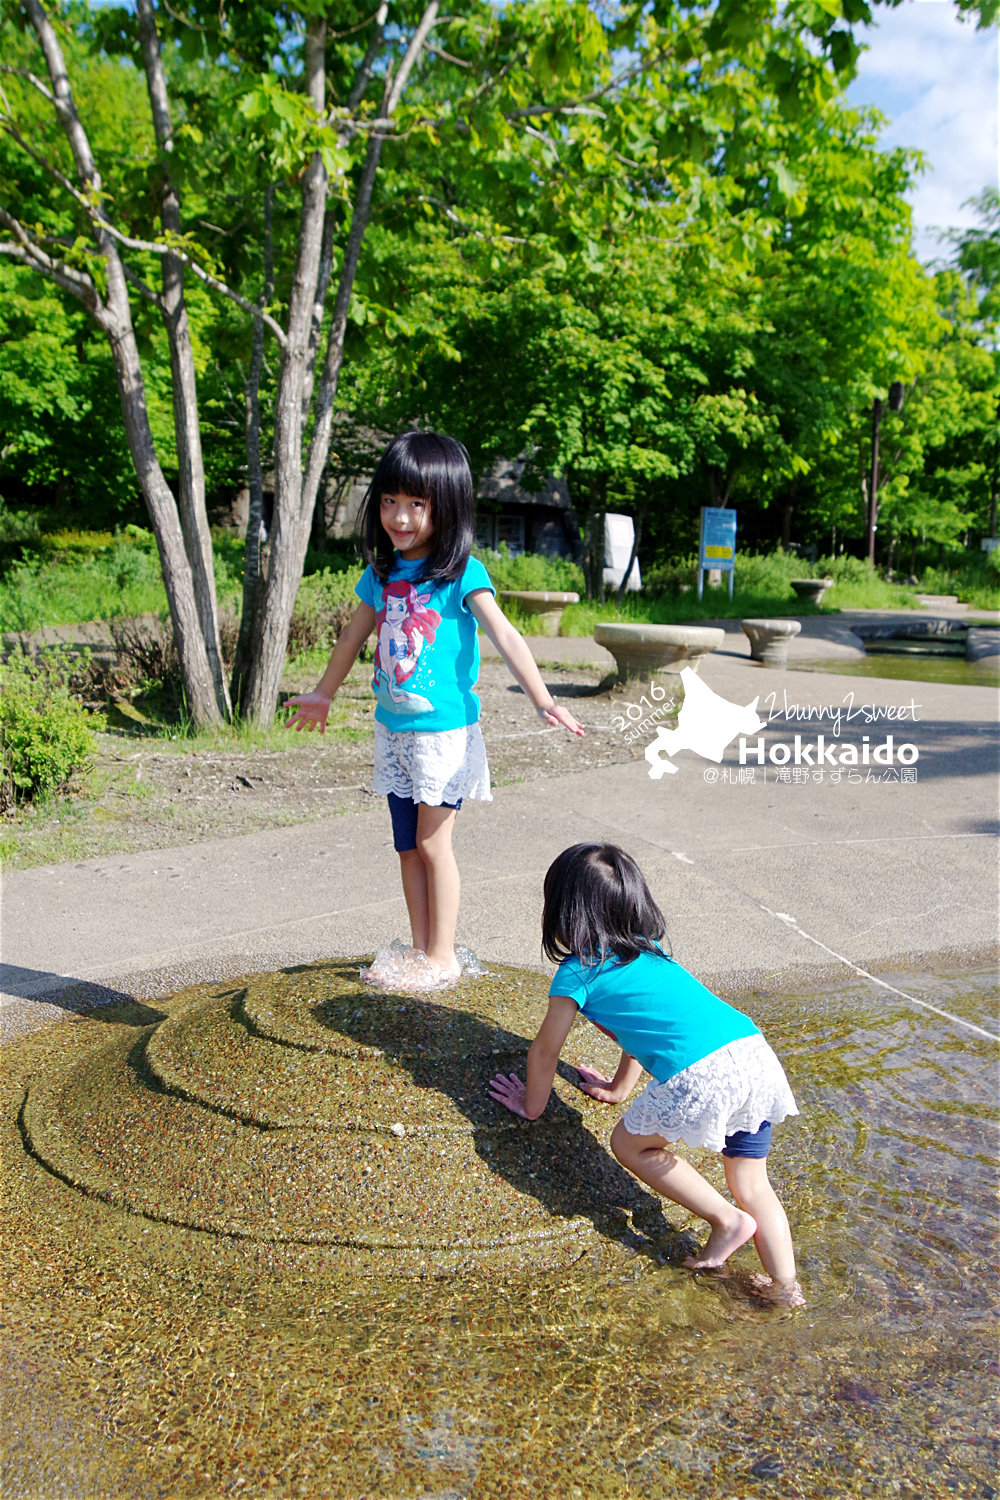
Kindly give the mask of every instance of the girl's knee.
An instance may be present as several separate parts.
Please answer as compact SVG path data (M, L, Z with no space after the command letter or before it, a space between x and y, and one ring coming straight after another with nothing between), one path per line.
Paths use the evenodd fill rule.
M610 1139L611 1148L617 1160L624 1165L631 1153L630 1144L633 1139L621 1120L619 1120L612 1132Z
M673 1153L668 1146L654 1137L637 1136L628 1131L623 1120L619 1120L612 1132L610 1140L611 1149L619 1162L631 1170L635 1170L635 1165L646 1151L657 1151L669 1162L676 1160Z
M753 1212L753 1205L763 1197L774 1195L767 1173L766 1158L736 1158L724 1157L725 1174L730 1191L738 1206L748 1212Z
M430 833L422 833L418 830L416 837L417 854L425 865L433 865L452 854L450 838L442 837L441 830L436 830Z

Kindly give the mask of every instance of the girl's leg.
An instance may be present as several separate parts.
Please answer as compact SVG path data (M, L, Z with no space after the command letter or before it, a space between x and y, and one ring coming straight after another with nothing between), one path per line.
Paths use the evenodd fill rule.
M428 929L425 950L430 962L449 974L459 972L454 946L460 895L460 878L452 846L452 836L456 813L454 807L420 804L418 810L417 837L417 852L423 864L426 882Z
M756 1221L755 1245L763 1267L774 1285L774 1296L798 1306L805 1301L797 1284L794 1252L787 1218L767 1175L766 1158L733 1157L723 1156L727 1184L737 1204Z
M426 951L429 938L428 886L426 868L417 848L399 853L403 889L411 926L412 944L414 948Z
M611 1146L619 1162L651 1188L705 1220L711 1227L710 1238L700 1254L686 1258L685 1265L693 1269L719 1267L737 1249L755 1234L757 1226L751 1214L742 1208L731 1205L686 1161L673 1153L668 1142L658 1136L632 1135L620 1120L611 1135Z

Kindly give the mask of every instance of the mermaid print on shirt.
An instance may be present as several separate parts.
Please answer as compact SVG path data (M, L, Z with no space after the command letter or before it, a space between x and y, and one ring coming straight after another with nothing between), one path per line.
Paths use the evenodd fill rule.
M375 719L392 732L438 732L467 726L479 721L480 705L474 691L480 668L477 619L471 611L469 596L482 590L494 591L488 574L479 559L469 558L460 577L453 579L425 578L423 561L406 562L395 557L387 581L379 580L370 563L355 588L356 596L373 611L376 644L372 688L376 698Z
M421 593L414 584L400 578L382 587L382 606L376 613L377 641L374 658L373 690L380 705L388 711L397 714L431 713L435 707L426 697L406 690L404 684L413 676L425 645L432 645L442 616L436 611L427 607L432 593Z

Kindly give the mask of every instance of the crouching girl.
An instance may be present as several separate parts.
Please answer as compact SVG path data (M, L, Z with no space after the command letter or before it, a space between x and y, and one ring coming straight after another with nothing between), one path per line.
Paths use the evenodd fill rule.
M768 1179L766 1163L773 1125L798 1112L780 1063L752 1020L714 995L663 951L664 920L634 860L611 844L578 844L562 852L547 871L544 887L543 949L560 966L549 991L549 1009L528 1055L526 1084L515 1075L498 1075L490 1084L491 1097L525 1119L538 1118L548 1102L561 1049L580 1011L624 1049L613 1079L579 1068L579 1087L593 1098L613 1105L626 1100L645 1069L653 1080L615 1125L610 1144L619 1162L652 1189L706 1221L711 1231L702 1251L684 1261L690 1269L716 1268L752 1237L766 1275L756 1278L758 1289L774 1301L793 1306L803 1304L787 1217ZM729 1202L671 1147L678 1141L722 1152L727 1183L736 1205Z

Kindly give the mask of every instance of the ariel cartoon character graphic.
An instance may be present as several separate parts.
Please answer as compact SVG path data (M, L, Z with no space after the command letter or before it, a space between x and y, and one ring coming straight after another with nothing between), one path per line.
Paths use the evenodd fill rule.
M382 608L376 613L377 641L374 659L373 689L380 704L390 712L408 714L433 711L433 704L423 696L406 690L403 685L414 675L425 644L433 644L441 615L426 607L431 597L429 593L419 593L416 585L399 579L383 587Z

